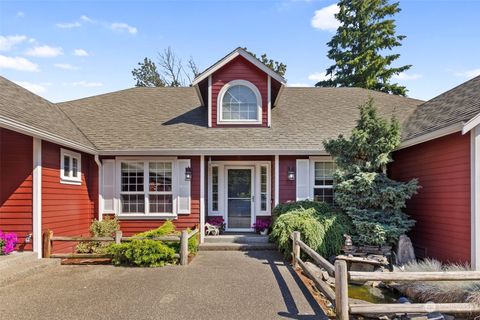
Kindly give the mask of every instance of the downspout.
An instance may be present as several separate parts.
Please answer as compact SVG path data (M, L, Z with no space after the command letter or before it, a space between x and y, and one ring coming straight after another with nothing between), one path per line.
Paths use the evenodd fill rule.
M95 154L94 157L95 163L97 164L98 168L98 220L101 221L103 220L102 210L103 206L103 200L102 191L103 187L102 170L102 164L98 154Z

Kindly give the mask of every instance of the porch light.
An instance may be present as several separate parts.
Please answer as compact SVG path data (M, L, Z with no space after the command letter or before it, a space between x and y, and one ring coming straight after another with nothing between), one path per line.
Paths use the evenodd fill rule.
M192 177L192 171L191 167L186 167L185 170L185 179L186 181L190 181Z
M295 172L293 168L291 167L288 168L287 176L288 180L292 181L295 180Z

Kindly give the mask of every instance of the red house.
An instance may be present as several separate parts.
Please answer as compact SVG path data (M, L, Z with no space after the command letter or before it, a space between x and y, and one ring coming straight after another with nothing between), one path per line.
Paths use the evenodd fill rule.
M323 148L322 140L351 132L358 118L358 107L372 96L382 116L399 118L405 133L403 147L397 151L391 174L398 178L419 177L423 188L407 209L419 221L412 235L420 253L445 260L470 261L478 267L480 226L476 215L480 215L478 199L480 137L478 123L480 110L479 95L467 98L465 93L456 94L451 100L439 97L427 102L356 88L287 88L285 79L239 47L203 72L186 88L134 88L54 105L0 77L0 230L17 232L21 238L20 248L41 252L41 232L49 228L59 235L86 235L92 219L114 214L119 218L123 232L128 235L156 227L167 219L172 219L178 228L200 227L202 242L204 222L211 216L223 216L230 231L251 231L254 221L271 216L271 210L277 203L305 199L333 202L332 179L333 161ZM480 77L463 85L479 88ZM452 112L439 112L436 105L441 105ZM449 233L441 234L446 223L450 225ZM56 250L72 250L67 247L56 246Z

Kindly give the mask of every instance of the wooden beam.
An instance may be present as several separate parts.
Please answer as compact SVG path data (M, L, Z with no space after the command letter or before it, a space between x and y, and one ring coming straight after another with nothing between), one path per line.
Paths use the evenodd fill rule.
M117 230L115 234L115 242L116 244L120 244L121 242L122 236L122 232L121 230Z
M298 243L302 250L304 250L319 266L323 268L328 272L330 276L334 276L335 269L333 265L319 254L315 251L306 245L303 241L299 240Z
M115 238L111 237L90 237L72 236L55 236L50 239L53 241L77 241L82 242L93 241L106 242L111 241L115 241Z
M349 271L349 280L354 281L363 281L361 282L370 281L457 281L461 280L465 281L474 280L480 280L480 271L433 272L365 272Z
M435 312L473 314L478 314L480 311L480 306L470 303L427 303L423 304L356 304L350 305L350 314L374 314L397 313L426 313Z
M336 320L349 320L349 307L348 284L348 276L347 263L343 260L335 260L335 302ZM387 310L386 308L382 310Z
M51 240L53 236L53 231L49 230L44 233L43 242L43 258L51 258L52 244Z
M295 269L298 268L298 264L297 262L299 258L300 260L300 248L299 244L301 235L300 236L300 232L296 231L295 230L292 234L292 262L293 266Z
M335 293L334 291L328 284L318 277L316 277L307 265L299 258L297 258L297 261L300 266L305 274L314 282L316 286L325 296L332 304L335 304Z
M180 248L180 264L183 266L188 264L188 253L189 255L188 246L188 234L186 230L183 230L181 233Z

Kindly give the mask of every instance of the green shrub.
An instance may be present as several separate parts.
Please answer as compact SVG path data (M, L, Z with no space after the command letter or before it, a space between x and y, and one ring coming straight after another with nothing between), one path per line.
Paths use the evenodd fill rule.
M176 231L176 228L172 221L168 220L165 222L159 227L155 229L136 234L135 233L134 237L151 238L160 237L170 235L174 235Z
M103 220L99 221L95 219L92 223L90 227L90 233L92 237L111 237L115 236L116 231L120 230L119 220L106 215ZM89 242L80 242L76 247L76 253L88 253L105 254L110 243L104 242L91 241Z
M109 246L108 251L113 257L112 262L117 265L130 265L142 267L160 267L166 265L166 264L175 262L175 250L159 241L147 239L140 240L138 239L133 239L132 241L120 244L114 244Z
M307 209L311 208L315 209L316 213L321 215L330 213L332 211L331 207L327 204L323 202L312 201L308 200L302 200L304 201L291 202L277 205L273 210L273 216L278 217L283 214L289 212L300 209Z
M351 231L351 225L347 216L340 212L335 212L330 209L326 210L325 204L308 201L302 201L296 204L292 203L287 206L294 209L290 211L280 211L280 216L276 218L272 226L272 231L270 236L271 240L275 242L281 251L288 257L292 249L292 241L290 237L293 231L299 231L301 234L301 240L321 255L327 257L338 254L343 244L343 235ZM305 209L303 205L308 205L309 209Z

